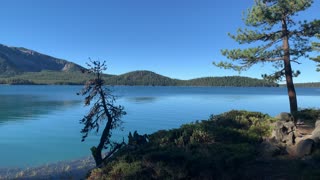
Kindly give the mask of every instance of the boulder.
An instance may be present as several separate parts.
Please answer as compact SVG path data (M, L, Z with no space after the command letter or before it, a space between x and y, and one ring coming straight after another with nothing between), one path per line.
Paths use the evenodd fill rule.
M294 116L293 118L292 114L284 112L282 112L278 115L274 117L280 121L284 121L287 122L291 121L294 122Z
M320 142L320 120L317 120L315 124L315 129L313 130L310 138L315 141L315 143L319 144Z
M304 156L309 155L311 154L315 143L314 140L310 139L304 139L306 140L301 140L297 145L296 151L296 155L299 157L303 157Z
M277 141L286 145L293 145L295 144L296 134L295 135L296 127L294 121L294 117L289 113L282 112L274 118L278 119L278 121L273 124L274 126L272 134L272 137Z
M275 139L276 140L282 143L284 143L288 145L294 145L295 143L296 135L295 133L296 127L294 123L295 122L289 121L290 122L283 121L279 121L274 124L274 127L272 135Z
M315 127L320 127L320 120L318 118L317 121L315 123Z
M283 149L285 148L280 147L282 146L276 143L278 142L271 140L273 139L269 139L265 140L260 144L259 149L260 154L264 157L268 157L266 158L272 157L283 154L285 154L284 150Z

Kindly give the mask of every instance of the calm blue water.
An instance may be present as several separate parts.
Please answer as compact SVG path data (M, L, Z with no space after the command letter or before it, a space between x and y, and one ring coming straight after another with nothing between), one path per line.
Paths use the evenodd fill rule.
M35 166L65 160L76 159L90 155L90 147L97 144L99 138L94 134L90 135L85 142L81 142L81 136L80 131L82 127L79 121L89 109L83 106L82 97L75 94L81 90L82 86L9 86L1 85L0 90L0 167L20 167ZM259 111L273 115L289 110L288 99L285 88L254 88L180 87L113 87L114 93L119 97L117 103L125 106L127 114L123 119L123 131L117 131L113 134L115 139L121 139L131 131L138 130L139 133L151 133L161 129L176 128L185 123L206 119L212 114L217 114L234 109L241 109L255 111ZM320 97L320 88L297 88L299 106L304 108L311 107L319 107Z

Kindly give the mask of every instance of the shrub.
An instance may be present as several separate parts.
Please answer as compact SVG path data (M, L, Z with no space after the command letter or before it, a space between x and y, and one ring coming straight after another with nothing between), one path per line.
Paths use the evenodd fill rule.
M302 120L304 123L314 126L317 119L319 119L320 115L320 109L315 109L309 108L311 109L302 109L292 115L294 116L296 120Z
M265 136L269 136L271 133L272 128L271 123L275 122L275 119L274 119L268 115L258 112L256 112L240 111L233 110L219 115L212 115L209 120L214 121L218 127L226 127L230 128L246 130L252 136L257 136L261 138Z
M93 173L94 176L104 171L103 177L110 179L235 179L241 177L242 173L242 168L248 164L253 162L257 159L258 155L256 150L262 136L269 135L270 131L270 123L274 121L270 116L261 113L242 111L231 111L220 115L212 116L209 120L183 125L177 129L159 131L147 136L149 141L133 148L129 145L117 152L109 164L100 171ZM134 135L131 135L131 145L133 140Z

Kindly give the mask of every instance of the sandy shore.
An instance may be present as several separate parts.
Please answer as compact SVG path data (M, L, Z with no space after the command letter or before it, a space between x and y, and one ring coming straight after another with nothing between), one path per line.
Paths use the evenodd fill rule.
M36 167L26 168L0 168L0 179L78 179L85 179L86 175L87 175L88 171L95 167L95 165L94 161L92 157L86 157L88 158L84 158L76 160L68 161L64 161L56 163L48 164Z

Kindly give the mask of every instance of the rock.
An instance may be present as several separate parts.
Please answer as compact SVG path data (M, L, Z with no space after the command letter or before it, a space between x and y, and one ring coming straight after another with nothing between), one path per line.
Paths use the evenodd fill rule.
M314 143L318 143L316 144L320 143L320 120L317 120L315 124L315 129L312 131L311 136L310 138L316 142Z
M264 141L260 144L259 149L260 154L264 157L273 157L279 155L284 154L283 150L284 149L280 147L275 141L270 140L266 140Z
M291 121L294 122L294 118L290 113L282 112L280 114L275 117L277 119L281 121L286 121L287 122Z
M148 142L148 138L147 134L141 135L136 132L138 131L134 131L133 136L131 132L129 132L128 141L128 145L139 145L137 146L145 144Z
M296 150L296 154L298 157L302 157L308 155L310 155L311 154L315 143L314 140L310 139L304 139L306 140L301 140L298 144Z
M279 142L283 143L287 145L294 145L295 143L296 136L295 133L296 127L293 121L289 121L282 120L278 121L274 124L274 129L272 133L272 136Z
M315 124L315 127L320 127L320 120L318 119Z
M299 125L304 125L306 123L302 122L304 121L298 120L296 124Z

